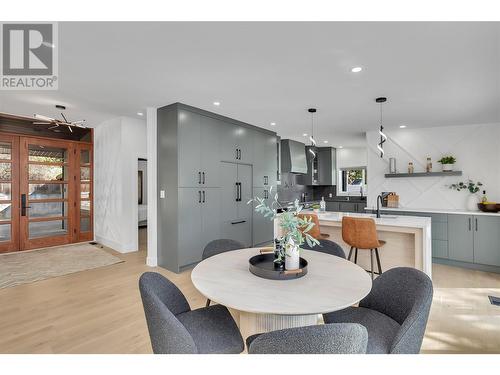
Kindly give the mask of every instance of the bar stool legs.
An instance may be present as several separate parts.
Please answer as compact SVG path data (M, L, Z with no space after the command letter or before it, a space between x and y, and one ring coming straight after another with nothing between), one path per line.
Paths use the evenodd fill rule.
M371 278L373 282L374 277L374 273L373 270L374 266L373 253L373 249L370 249L370 253L371 269Z
M371 269L366 271L371 273L372 280L374 279L374 275L381 275L382 273L381 263L379 254L378 249L379 248L373 248L375 249L370 249L370 253ZM358 248L351 246L347 260L351 261L352 254L354 250L354 263L357 264L357 262ZM374 272L374 260L373 256L375 252L375 257L376 259L378 272Z
M376 258L378 269L378 273L379 275L382 274L381 262L380 259L379 255L378 248L375 248L375 252Z
M353 246L351 246L347 260L349 260L350 261L353 250Z

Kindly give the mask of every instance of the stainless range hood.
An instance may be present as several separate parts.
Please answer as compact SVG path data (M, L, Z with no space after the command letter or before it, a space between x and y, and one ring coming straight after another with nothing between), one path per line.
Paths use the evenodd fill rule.
M305 144L289 139L281 140L281 173L307 174L307 166L306 151Z

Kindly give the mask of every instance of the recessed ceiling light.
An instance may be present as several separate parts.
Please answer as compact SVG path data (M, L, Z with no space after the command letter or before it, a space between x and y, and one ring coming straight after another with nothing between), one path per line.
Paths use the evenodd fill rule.
M362 71L362 67L354 67L350 70L352 71L350 72L357 73Z
M303 133L303 136L306 137L309 135L307 133Z
M275 126L277 124L275 122L271 122L270 124L271 126Z
M408 126L405 125L401 125L398 127L402 128L406 128Z
M212 105L219 106L220 106L220 102L216 101L212 103L214 104Z
M342 149L344 147L340 145L340 146L337 147L340 149Z
M138 117L139 116L143 116L143 112L137 112Z
M328 142L328 140L324 140L323 143L327 144Z

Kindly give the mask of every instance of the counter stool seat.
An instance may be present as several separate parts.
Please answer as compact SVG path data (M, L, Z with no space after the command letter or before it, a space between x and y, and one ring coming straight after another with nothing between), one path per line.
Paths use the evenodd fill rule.
M342 220L342 235L343 239L351 248L347 259L350 261L354 251L354 263L357 264L358 250L370 250L371 269L369 271L373 280L375 274L380 275L382 274L382 270L379 252L378 249L386 244L387 241L379 240L377 235L376 226L374 220L370 218L363 218L349 217L345 216ZM374 253L375 255L377 264L378 272L374 272Z

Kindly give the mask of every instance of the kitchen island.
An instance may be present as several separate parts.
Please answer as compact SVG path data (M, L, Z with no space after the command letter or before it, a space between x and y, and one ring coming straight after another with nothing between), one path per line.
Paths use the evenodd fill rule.
M369 218L373 218L377 228L379 239L385 240L386 244L380 249L381 262L383 271L395 267L402 266L413 267L423 271L430 277L432 276L432 253L431 230L431 218L427 217L388 215L383 214L381 218L377 218L372 214L333 212L318 212L321 232L330 235L329 239L341 245L348 255L350 247L342 241L341 227L343 216ZM366 269L370 268L370 251L359 250L358 255L358 264Z

